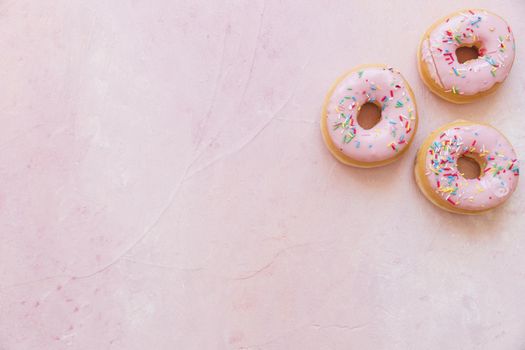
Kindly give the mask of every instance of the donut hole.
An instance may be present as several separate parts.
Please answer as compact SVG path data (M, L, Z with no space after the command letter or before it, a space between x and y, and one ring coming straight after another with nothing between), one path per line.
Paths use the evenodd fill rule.
M368 130L372 128L380 122L381 118L381 108L376 104L371 102L367 102L360 107L357 117L357 122L362 129Z
M468 179L473 179L480 178L483 174L482 169L484 169L484 165L485 161L480 156L476 154L472 154L466 155L464 154L459 157L457 161L457 168L463 178Z
M478 58L479 56L479 45L473 45L471 46L462 46L456 49L456 55L458 62L462 64L470 60L474 60Z

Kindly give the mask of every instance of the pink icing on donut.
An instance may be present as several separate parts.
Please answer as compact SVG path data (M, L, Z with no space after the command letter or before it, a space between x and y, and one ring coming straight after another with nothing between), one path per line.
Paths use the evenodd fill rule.
M347 156L355 160L363 162L380 162L391 158L406 147L413 136L416 123L416 111L415 104L403 78L400 73L391 68L373 67L350 73L338 83L329 99L327 107L327 120L328 132L334 144ZM357 115L362 105L368 102L375 103L381 107L381 120L372 128L368 130L362 128L357 122Z
M507 199L516 188L519 176L519 164L513 147L499 131L487 125L476 124L474 125L453 127L445 131L435 138L428 150L425 162L427 178L432 189L455 207L468 210L485 210L495 207ZM460 156L470 153L475 154L486 160L486 168L482 169L483 175L475 179L465 179L457 169L457 161Z
M498 16L483 10L467 10L446 20L435 28L423 42L421 46L421 56L428 68L433 80L447 91L464 95L473 95L491 88L495 83L504 81L511 69L515 54L515 46L512 31L506 22ZM469 46L481 44L478 58L459 64L456 54L456 49L463 46Z

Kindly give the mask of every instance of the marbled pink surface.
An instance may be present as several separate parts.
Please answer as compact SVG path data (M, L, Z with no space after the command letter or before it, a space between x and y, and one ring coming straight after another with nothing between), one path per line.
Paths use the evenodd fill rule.
M525 187L520 185L505 206L483 217L461 217L439 210L424 198L412 180L413 146L399 162L374 170L349 168L337 163L324 146L319 131L320 108L329 85L347 69L362 63L387 63L399 69L415 90L420 120L415 146L434 128L459 118L493 123L512 141L519 156L525 156L525 26L523 1L416 1L369 3L362 1L241 1L21 0L0 2L0 350L67 349L94 350L313 349L525 349L525 282ZM426 90L418 77L415 58L420 35L438 18L465 6L487 7L509 20L517 42L516 61L509 78L496 94L474 104L458 106L443 101Z

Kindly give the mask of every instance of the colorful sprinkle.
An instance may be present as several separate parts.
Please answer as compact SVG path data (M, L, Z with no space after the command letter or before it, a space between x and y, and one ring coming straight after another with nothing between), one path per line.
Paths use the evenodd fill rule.
M473 26L480 22L482 19L479 15L476 20L472 21L471 20L471 25Z
M349 133L344 136L343 142L345 143L349 143L354 139L355 135L356 134L353 134Z

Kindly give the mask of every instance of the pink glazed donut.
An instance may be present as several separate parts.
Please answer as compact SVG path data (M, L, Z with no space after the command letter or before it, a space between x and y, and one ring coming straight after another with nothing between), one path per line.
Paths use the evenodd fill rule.
M409 147L417 128L417 115L415 98L407 82L400 73L392 68L382 65L364 65L355 68L338 79L327 94L321 118L321 127L323 138L328 148L335 157L343 163L358 167L375 167L388 164L399 158ZM377 118L374 124L366 126L360 122L360 115L362 108L371 106L377 109Z
M519 163L515 152L509 141L497 130L490 125L470 122L460 120L446 125L434 131L424 142L418 152L416 160L415 171L416 180L421 190L429 200L438 206L446 210L463 214L477 214L495 208L507 200L516 188L519 176ZM471 168L471 176L461 172L458 166L460 159L466 157L477 163L477 169Z
M418 53L418 66L421 77L430 90L439 96L451 102L460 103L467 103L495 91L508 75L511 69L515 55L515 47L514 38L510 27L504 19L485 10L476 9L457 12L436 23L426 32L421 41ZM464 56L465 51L469 52L468 56Z

